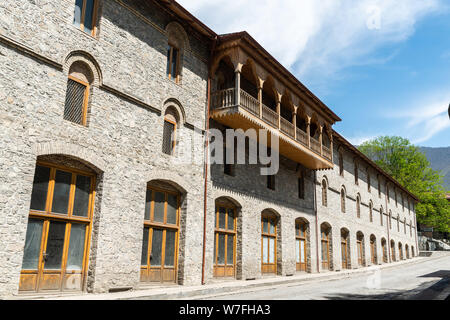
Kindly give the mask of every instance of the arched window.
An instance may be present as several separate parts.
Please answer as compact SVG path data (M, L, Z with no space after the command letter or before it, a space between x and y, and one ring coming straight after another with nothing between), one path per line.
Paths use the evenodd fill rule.
M344 166L343 155L342 151L339 151L339 174L342 176L344 176Z
M370 222L373 222L373 205L372 201L370 201L369 206L369 216Z
M391 261L395 262L396 260L395 245L395 244L394 240L391 240L391 247L390 245L391 253Z
M354 162L354 174L355 184L358 185L359 183L359 177L358 172L359 174L358 164L356 160Z
M64 114L63 118L74 123L86 126L87 124L87 115L90 91L91 84L93 83L94 77L92 72L88 65L81 61L76 61L70 66L67 84L66 96L64 110Z
M183 27L179 23L175 22L172 22L167 25L166 29L167 37L168 35L166 66L166 74L168 78L176 83L181 83L182 79L182 74L184 54L185 49L189 46L189 42L188 37Z
M84 290L85 284L84 280L88 271L87 261L92 225L95 189L97 176L95 172L83 163L71 158L52 155L51 156L39 157L35 168L24 250L20 277L19 290L25 292L54 290L58 291L75 290Z
M141 282L177 282L177 277L178 243L179 239L181 204L181 193L169 184L157 181L156 183L148 182L147 187L144 219L143 242L141 260Z
M162 152L169 155L174 155L175 152L176 142L177 127L179 122L179 116L174 107L168 107L166 111L164 118L163 135Z
M378 264L377 263L377 252L376 243L376 239L375 235L371 235L370 238L370 243L371 259L371 263L374 265Z
M327 183L326 179L323 179L322 182L322 206L327 207L327 189L328 191Z
M347 229L343 228L341 230L341 248L342 268L345 269L349 269L351 268L350 255L350 247L349 236L349 232Z
M261 267L262 273L277 273L277 238L278 230L277 225L279 221L279 217L272 212L268 211L264 211L261 216L261 228L262 256Z
M399 260L403 260L403 254L402 243L400 243L398 244L399 256Z
M93 36L96 36L97 20L99 0L76 0L75 3L74 21L73 22L74 25L79 28L83 31Z
M214 268L213 272L215 277L234 277L236 272L236 247L237 225L237 211L235 206L227 201L228 202L222 201L223 202L216 201L215 224L214 253Z
M361 232L357 232L357 246L358 264L360 266L365 266L365 253L364 234Z
M361 208L361 201L359 193L356 198L356 208L357 218L360 218Z
M346 195L345 190L343 187L341 190L341 212L344 213L346 212L345 205Z
M321 253L322 269L327 270L332 270L332 252L331 233L332 231L331 226L326 223L321 224Z
M308 230L309 226L307 221L301 219L297 219L295 224L296 246L296 271L307 271L308 261L308 252L307 248L309 239Z
M382 238L381 240L382 252L383 263L388 263L388 261L387 246L386 239Z

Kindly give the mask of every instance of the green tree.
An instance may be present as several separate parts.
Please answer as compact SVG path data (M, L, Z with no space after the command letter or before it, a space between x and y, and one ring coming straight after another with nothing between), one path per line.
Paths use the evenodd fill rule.
M445 196L446 192L443 187L442 176L436 171L430 168L430 164L425 155L420 151L418 147L411 144L409 140L395 136L382 136L370 141L366 142L359 146L359 150L371 159L378 165L418 198L420 202L416 206L417 221L426 225L431 226L442 232L450 232L450 206Z

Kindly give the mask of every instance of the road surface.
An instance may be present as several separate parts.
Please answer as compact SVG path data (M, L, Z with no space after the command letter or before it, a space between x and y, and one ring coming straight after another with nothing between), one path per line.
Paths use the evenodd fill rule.
M408 264L376 271L370 274L358 275L353 275L349 278L334 280L320 280L304 283L288 284L262 288L244 289L236 293L217 294L208 296L191 297L190 299L205 300L294 300L355 299L388 300L396 299L429 300L433 299L444 300L450 295L450 254L439 258L427 258L418 263Z

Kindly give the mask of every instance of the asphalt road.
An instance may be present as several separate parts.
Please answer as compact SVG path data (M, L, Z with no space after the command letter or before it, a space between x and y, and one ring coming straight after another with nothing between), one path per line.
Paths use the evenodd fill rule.
M440 258L426 259L422 262L379 270L371 274L359 275L353 275L349 278L334 280L324 280L305 283L280 285L267 288L242 290L236 293L198 297L192 299L205 300L302 300L354 299L387 300L399 299L418 300L429 300L433 299L444 300L450 295L450 254Z

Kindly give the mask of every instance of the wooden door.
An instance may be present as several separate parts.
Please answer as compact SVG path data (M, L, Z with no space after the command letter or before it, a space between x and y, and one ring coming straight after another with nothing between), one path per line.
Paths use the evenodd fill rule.
M387 247L386 242L382 242L382 250L383 258L383 262L386 263L388 262L387 249Z
M277 257L277 243L276 234L277 230L276 223L276 218L272 217L263 217L261 222L262 234L261 242L262 258L262 273L276 273L277 269L277 263L276 265Z
M371 253L371 260L372 264L376 264L377 263L376 260L376 254L375 239L371 239L370 243Z
M330 262L330 236L328 231L326 231L322 230L321 235L321 254L322 268L325 270L330 270L331 265Z
M26 236L20 281L19 290L36 292L47 291L78 291L83 290L86 272L94 193L93 189L95 177L91 174L46 163L38 163L35 172L29 218Z
M347 242L347 238L343 237L341 239L341 250L342 268L344 269L348 269L348 257Z
M296 270L299 271L307 271L307 257L306 234L306 228L307 228L306 224L297 222L299 223L296 223Z
M358 264L359 266L363 266L363 244L362 240L357 240L357 248L358 260Z
M394 243L391 243L391 259L392 261L396 261L395 254L395 247Z
M162 189L150 188L147 191L146 207L144 219L144 226L143 241L141 261L141 282L177 282L177 266L179 227L180 197L176 192L166 191Z
M213 273L215 277L235 277L236 253L236 211L234 207L221 206L217 206L215 220L214 261Z

